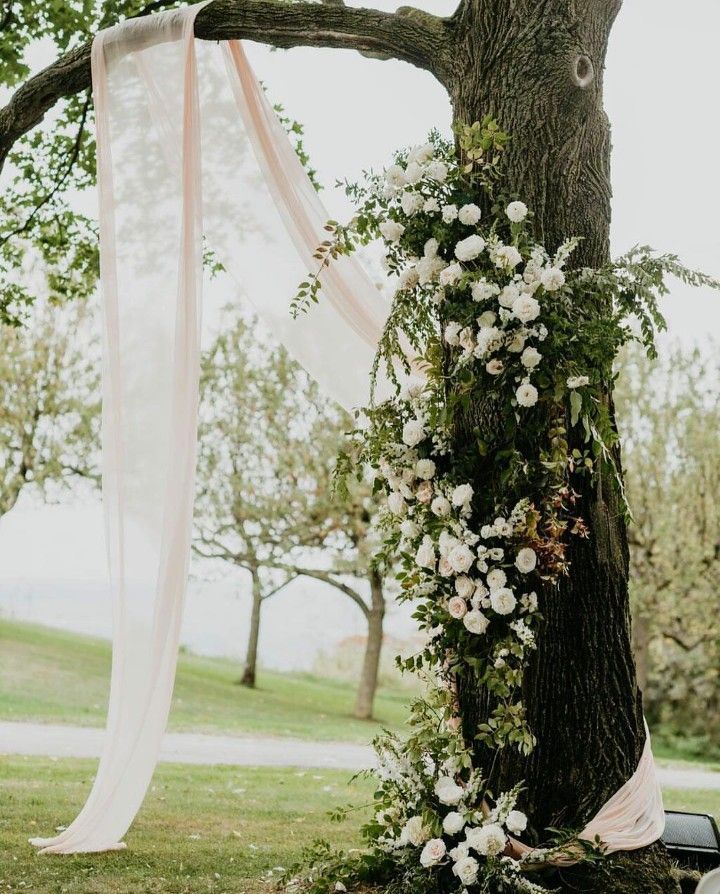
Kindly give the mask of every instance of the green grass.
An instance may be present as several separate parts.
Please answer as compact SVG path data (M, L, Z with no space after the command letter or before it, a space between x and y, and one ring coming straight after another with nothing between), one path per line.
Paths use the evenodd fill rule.
M41 892L47 894L259 894L271 891L272 870L296 860L301 849L320 836L342 847L357 846L363 809L341 824L330 823L326 812L339 804L366 804L372 789L368 780L349 783L349 774L336 771L300 772L291 770L163 765L156 772L150 792L137 819L126 838L128 851L97 855L39 856L27 842L27 837L52 834L56 825L71 821L86 798L95 765L95 761L0 758L0 890L4 892Z
M51 834L56 825L69 822L86 799L96 762L13 757L0 759L0 891L55 894L270 894L274 868L287 866L297 859L301 849L317 838L326 838L339 847L359 846L358 829L366 812L372 786L370 780L349 781L349 774L337 771L298 771L286 769L160 765L138 818L126 838L128 851L98 855L40 856L26 843L29 836ZM666 807L720 814L720 791L665 791ZM337 805L351 803L361 808L342 824L330 823L326 812Z
M236 684L241 668L234 661L181 654L169 728L178 731L296 737L319 740L368 741L384 727L398 730L407 719L408 690L380 689L376 701L376 721L358 721L351 716L355 693L353 684L304 674L294 675L260 671L257 690L249 690ZM28 624L0 619L0 720L33 721L91 726L104 726L110 669L110 646L108 641Z

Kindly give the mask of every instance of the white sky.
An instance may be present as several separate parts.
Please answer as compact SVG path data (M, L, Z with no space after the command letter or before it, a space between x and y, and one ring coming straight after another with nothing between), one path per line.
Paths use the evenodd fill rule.
M720 236L717 225L720 191L718 167L720 132L716 99L720 78L717 63L717 37L720 32L720 3L716 0L627 0L614 28L607 64L605 102L613 129L613 250L617 254L638 242L677 252L687 264L720 275ZM303 49L275 53L251 44L250 56L273 101L282 101L288 113L305 124L307 150L324 183L330 186L336 178L356 177L363 168L382 166L395 147L421 141L432 127L448 128L451 113L444 90L426 73L402 63L367 60L350 51ZM105 570L100 516L96 504L79 507L19 507L0 523L0 580L23 578L102 578ZM690 343L720 333L720 295L677 288L665 305L671 333ZM343 199L326 190L322 195L334 217L347 207ZM441 1L417 4L430 11L448 15L455 3ZM38 67L51 60L40 50L33 61Z

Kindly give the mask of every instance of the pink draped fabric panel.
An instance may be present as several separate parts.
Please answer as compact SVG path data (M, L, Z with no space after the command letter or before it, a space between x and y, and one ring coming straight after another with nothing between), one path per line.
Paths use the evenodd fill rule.
M316 264L312 257L328 217L237 41L219 45L194 40L193 24L201 4L128 21L100 33L93 44L92 63L97 129L104 343L103 490L114 627L112 671L106 740L94 785L82 811L66 830L52 838L30 840L47 854L117 850L141 805L157 761L172 695L189 558L195 466L203 251L207 243L272 332L330 395L346 408L366 404L374 352L389 310L386 302L356 258L343 258L323 276L323 300L306 315L292 321L288 307L297 285ZM638 771L587 827L612 849L640 847L658 837L662 812L648 739Z

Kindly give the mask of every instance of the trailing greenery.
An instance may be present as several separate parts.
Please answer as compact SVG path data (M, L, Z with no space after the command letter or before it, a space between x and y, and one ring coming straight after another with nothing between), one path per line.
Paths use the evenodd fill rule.
M385 736L375 741L380 765L375 818L364 829L370 852L350 862L341 884L363 881L372 866L382 878L396 878L399 891L543 891L524 871L545 864L597 858L603 843L585 841L580 830L537 830L515 806L523 781L507 792L491 792L487 781L494 754L509 747L531 752L535 742L522 699L522 676L540 631L543 607L561 576L572 572L565 557L569 538L589 536L579 511L576 484L580 476L591 476L625 500L617 457L617 435L609 400L618 350L635 340L652 356L656 330L665 326L657 305L669 273L693 285L718 283L683 267L673 255L656 256L644 246L597 270L570 267L577 240L570 238L552 252L535 240L530 209L508 191L499 174L499 161L507 136L488 118L457 130L458 149L434 132L426 145L398 152L388 170L346 187L358 210L348 226L328 222L329 237L317 251L318 269L300 287L292 311L305 312L319 298L323 272L334 259L372 241L382 240L387 271L396 289L374 369L375 395L341 465L373 469L377 490L387 502L379 523L385 538L384 557L397 565L401 597L416 602L415 618L427 637L425 648L401 664L435 683L428 696L412 705L410 739ZM462 729L458 681L471 690L485 689L489 710L474 730ZM312 860L316 887L337 876L342 862L327 852ZM547 845L527 854L518 838L530 830ZM485 746L488 762L477 763L477 742Z

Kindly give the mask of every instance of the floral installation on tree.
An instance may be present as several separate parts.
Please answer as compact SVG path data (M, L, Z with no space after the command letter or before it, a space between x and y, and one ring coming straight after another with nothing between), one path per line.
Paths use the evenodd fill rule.
M318 844L288 876L313 894L366 882L381 883L387 892L537 892L548 890L525 876L525 871L563 860L598 859L602 843L581 841L571 832L547 831L546 847L525 855L516 841L532 829L518 805L523 783L506 792L490 792L487 779L495 752L510 747L529 753L535 744L522 701L522 675L541 631L543 604L561 575L573 573L565 557L568 539L589 535L576 507L575 475L605 476L623 493L616 460L617 436L607 395L614 376L613 363L622 345L637 339L654 355L654 333L665 326L657 305L668 272L693 285L717 283L682 266L674 255L656 256L645 246L600 269L571 269L570 262L579 242L571 237L552 253L534 239L532 214L523 202L504 192L498 164L507 137L490 117L457 130L457 146L433 132L425 145L400 152L386 171L345 187L359 209L348 226L328 221L329 237L318 249L319 270L300 286L292 311L304 312L319 298L322 272L334 259L374 240L382 239L386 270L395 281L395 294L373 371L375 395L339 464L339 475L370 468L386 503L379 519L385 545L378 560L396 569L402 599L414 601L417 624L428 636L423 651L398 663L429 681L427 694L412 705L408 740L386 734L375 741L379 767L373 819L363 828L368 850L350 857ZM485 688L490 711L475 729L462 728L459 687ZM490 424L472 415L479 405ZM477 766L478 747L489 759Z

